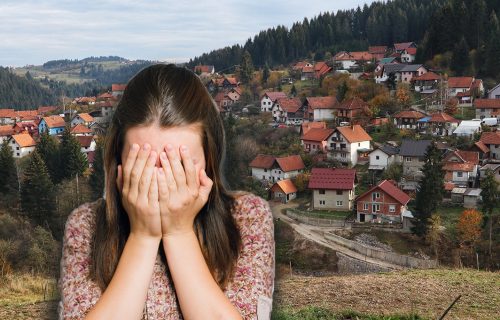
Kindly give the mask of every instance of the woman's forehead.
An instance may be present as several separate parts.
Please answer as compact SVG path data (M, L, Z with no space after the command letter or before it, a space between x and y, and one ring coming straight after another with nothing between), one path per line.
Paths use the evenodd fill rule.
M201 129L199 126L192 125L163 128L156 125L151 125L149 126L136 126L128 129L125 135L125 148L129 147L135 143L141 145L147 143L151 145L153 149L162 150L168 144L172 144L176 149L182 145L187 145L192 150L203 149Z

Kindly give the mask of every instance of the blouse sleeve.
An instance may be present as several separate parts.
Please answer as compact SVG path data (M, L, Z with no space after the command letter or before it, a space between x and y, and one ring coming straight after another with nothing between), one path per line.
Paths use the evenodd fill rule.
M265 320L270 319L272 306L272 299L274 288L275 264L275 255L274 228L272 214L271 210L267 201L257 196L253 195L247 196L245 195L241 201L238 212L235 217L239 226L242 239L242 248L237 263L234 277L232 282L229 287L228 297L237 308L244 319L252 319Z
M62 255L60 267L60 277L58 281L58 285L61 296L58 306L58 311L59 319L82 319L90 310L92 306L96 304L101 294L100 289L97 284L89 279L89 271L91 248L91 243L94 221L94 215L90 205L86 203L75 209L70 214L66 222L62 248Z

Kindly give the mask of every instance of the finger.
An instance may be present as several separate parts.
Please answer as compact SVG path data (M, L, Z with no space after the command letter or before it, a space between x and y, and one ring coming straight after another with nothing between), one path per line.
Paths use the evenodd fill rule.
M165 178L168 190L172 192L178 189L177 188L176 182L173 175L171 166L170 165L170 161L169 161L165 152L161 152L160 156L160 160L163 171L164 175L165 173Z
M138 187L139 196L144 197L143 199L146 200L148 199L148 195L151 183L152 176L154 171L157 156L155 151L151 151L148 158L145 166L142 173L139 183L139 189Z
M157 205L158 201L158 177L157 173L158 171L156 166L153 166L152 172L152 176L149 188L148 199L148 203L153 205ZM156 158L155 161L156 163Z
M117 166L117 171L116 186L120 194L122 191L123 186L122 171L122 166L120 165Z
M158 190L160 206L163 207L168 203L169 192L169 188L168 188L166 176L163 168L157 168L157 172Z
M139 193L139 182L146 164L150 151L150 146L146 142L143 146L139 152L131 172L130 175L130 179L129 194L132 199L136 199Z
M207 200L212 189L213 185L213 180L210 179L206 173L205 169L200 170L200 183L201 183L200 187L200 191L199 193L201 198L205 201Z
M186 147L188 146L182 146L180 152L181 150L181 155L182 161L184 168L187 186L190 190L195 190L197 191L199 187L197 183L197 178L196 169L195 167L188 148Z
M122 168L123 189L123 193L127 194L130 186L130 174L133 167L135 163L139 149L139 145L135 144L133 144L130 149L123 167Z
M169 143L166 148L167 154L168 159L170 164L177 187L177 189L181 189L186 188L186 179L184 171L184 169L181 163L181 159L178 157L177 152Z

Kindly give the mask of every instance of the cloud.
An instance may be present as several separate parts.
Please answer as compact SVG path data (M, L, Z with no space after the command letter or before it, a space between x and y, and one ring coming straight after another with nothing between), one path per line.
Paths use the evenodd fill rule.
M292 0L264 1L234 1L224 0L214 1L194 0L184 1L160 0L156 1L108 0L75 1L71 0L23 0L19 1L3 0L0 5L0 65L20 66L27 64L40 64L50 59L81 58L91 55L118 55L128 58L153 59L151 60L179 57L191 58L214 49L238 43L243 44L246 40L262 30L279 25L291 26L294 22L315 16L321 12L352 8L369 1L358 0L354 1L344 0L327 3L321 0L310 0L305 5L303 1Z

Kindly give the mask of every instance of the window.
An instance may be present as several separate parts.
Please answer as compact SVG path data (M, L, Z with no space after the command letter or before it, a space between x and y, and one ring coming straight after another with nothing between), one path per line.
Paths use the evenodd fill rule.
M380 211L380 204L372 204L372 212L376 212Z
M325 192L325 189L319 189L319 194L323 194L324 196Z
M321 205L325 205L325 200L320 200L319 203Z
M358 147L360 147L360 143L358 143Z
M336 205L339 207L342 206L343 201L336 201Z
M313 144L312 147L313 145L313 149L316 149L316 145Z
M381 158L378 156L376 156L376 160L379 160Z
M265 180L265 176L263 174L262 179Z
M16 150L19 150L19 147L16 147Z
M363 208L363 210L368 210L369 208L369 207L368 203L364 203Z
M481 108L481 112L485 112L485 109L483 108Z
M410 157L405 157L405 161L407 162L411 162L412 160L412 158Z
M343 193L343 191L341 190L337 190L336 193L338 195L342 195Z
M21 153L16 153L19 158L20 154Z
M264 169L264 172L267 172L267 169Z
M463 172L457 172L457 177L461 177L459 178L463 177Z
M396 210L395 206L396 205L389 205L389 212L395 212L395 208Z
M380 193L378 192L373 192L372 195L372 200L374 201L380 198Z

